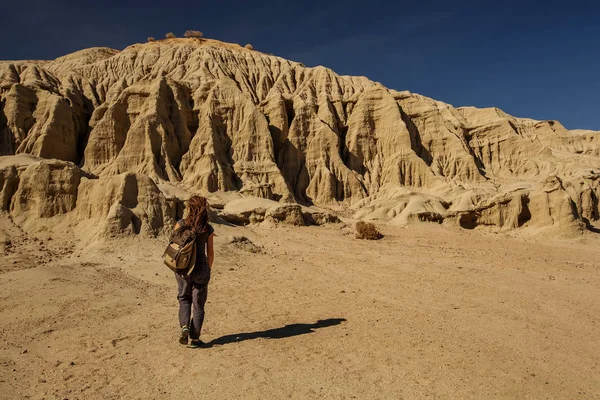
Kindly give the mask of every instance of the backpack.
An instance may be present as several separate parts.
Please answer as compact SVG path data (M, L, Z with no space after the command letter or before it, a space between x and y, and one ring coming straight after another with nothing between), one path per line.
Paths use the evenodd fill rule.
M164 263L173 271L179 273L185 273L186 275L190 275L195 266L196 256L196 232L192 227L182 224L174 230L167 247L163 254Z

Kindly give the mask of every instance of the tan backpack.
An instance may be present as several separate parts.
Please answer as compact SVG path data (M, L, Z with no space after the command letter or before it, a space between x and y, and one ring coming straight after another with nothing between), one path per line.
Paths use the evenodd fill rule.
M182 224L177 228L175 229L172 235L168 246L163 254L163 258L166 265L175 272L189 274L193 271L196 259L196 232L192 227Z

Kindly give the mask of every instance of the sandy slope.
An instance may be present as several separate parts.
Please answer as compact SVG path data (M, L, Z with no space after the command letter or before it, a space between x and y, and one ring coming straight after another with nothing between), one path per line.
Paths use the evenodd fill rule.
M12 247L2 255L0 281L0 398L95 399L130 398L467 398L600 398L600 241L592 236L569 242L545 242L480 232L456 231L443 226L424 225L407 229L384 227L385 239L374 243L355 240L348 229L338 224L325 227L233 228L217 226L217 259L209 294L204 339L216 341L211 349L191 350L177 344L175 283L172 275L160 262L163 241L134 238L117 247L116 241L88 249L41 237L54 260L42 265L31 252L40 243L11 231ZM226 235L247 235L263 252L254 254L227 242ZM1 220L4 234L9 228L7 220Z

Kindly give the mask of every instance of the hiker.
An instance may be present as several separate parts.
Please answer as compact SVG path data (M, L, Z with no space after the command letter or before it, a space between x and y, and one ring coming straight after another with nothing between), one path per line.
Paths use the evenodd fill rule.
M187 203L187 217L177 222L174 229L182 225L190 226L197 232L196 241L196 261L191 267L192 271L175 272L178 288L179 314L179 322L181 329L179 343L187 345L189 336L191 340L189 348L200 348L205 344L200 340L200 336L205 314L204 310L214 257L213 243L214 229L208 222L208 201L202 196L192 196ZM193 309L193 316L190 320Z

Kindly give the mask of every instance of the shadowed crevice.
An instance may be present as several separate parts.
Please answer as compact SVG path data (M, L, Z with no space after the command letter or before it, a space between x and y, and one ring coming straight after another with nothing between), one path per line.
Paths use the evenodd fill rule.
M531 220L532 216L529 208L529 204L530 200L527 196L522 196L521 199L521 212L518 217L518 227L521 227L526 223Z
M598 228L592 224L588 218L583 217L582 220L586 226L586 229L589 231L593 233L600 233L600 228Z
M591 218L596 221L600 219L600 201L594 190L591 190L590 195L592 203L592 213Z
M476 166L479 172L485 179L489 179L487 175L483 161L478 157L473 148L470 144L471 136L470 132L467 128L463 128L463 136L465 139L465 145L469 153L473 158Z
M414 152L428 165L426 166L432 166L433 158L430 152L423 145L421 139L421 135L417 127L409 116L404 112L400 106L398 106L402 119L406 126L408 130L410 135L411 147Z
M87 146L89 138L92 128L90 125L91 118L95 109L93 102L81 91L80 92L82 100L82 111L84 123L77 135L77 141L76 146L77 158L76 163L79 167L83 167L84 161L85 150Z
M284 99L285 108L286 116L287 114L288 133L291 126L295 117L295 112L293 102L293 100L289 99Z
M4 112L5 100L0 100L0 156L9 155L14 154L14 139L10 133L11 133L7 125L7 119Z

